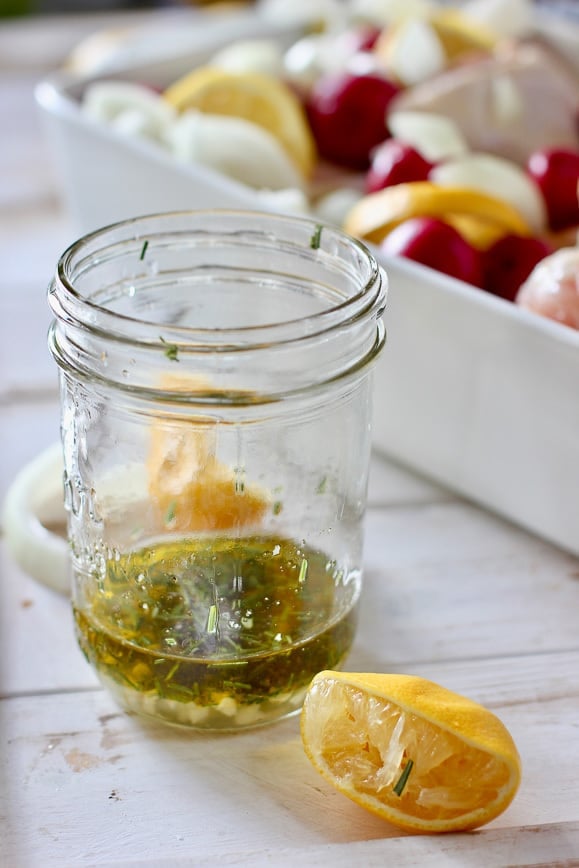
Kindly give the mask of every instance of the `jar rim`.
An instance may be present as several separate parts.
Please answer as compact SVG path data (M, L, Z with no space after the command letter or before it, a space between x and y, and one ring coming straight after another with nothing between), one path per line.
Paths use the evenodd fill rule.
M49 288L49 304L55 317L49 333L50 350L61 369L79 379L116 388L144 399L178 394L165 380L177 361L181 375L208 376L212 386L195 388L195 401L243 403L240 394L249 391L263 402L301 393L349 377L367 366L377 355L386 340L382 320L387 294L387 276L365 244L338 229L310 218L253 211L214 209L167 212L123 220L87 234L68 247L58 261L56 275ZM254 297L252 286L266 293ZM148 244L152 254L143 266ZM133 314L133 296L136 300L138 317Z
M332 328L332 321L338 316L341 323L368 313L385 292L383 272L374 256L364 243L338 228L311 217L234 209L193 209L148 214L114 222L85 234L70 245L59 258L55 278L64 293L59 299L58 307L70 317L96 333L119 338L137 346L165 343L158 337L159 323L113 310L83 294L75 287L72 264L75 258L102 239L112 238L115 232L125 229L128 233L120 241L124 244L131 241L146 251L152 238L166 234L158 229L150 232L143 231L148 225L180 220L253 220L256 225L254 232L278 238L274 228L284 226L310 228L310 251L321 250L323 255L322 239L327 243L328 237L345 244L368 264L368 273L355 292L338 303L307 315L268 323L260 323L230 327L194 327L175 324L163 324L171 339L177 341L185 349L191 342L199 352L205 338L210 352L216 351L215 339L220 338L218 346L229 351L241 344L248 347L248 338L255 335L255 341L249 342L252 347L279 342L281 331L302 325L302 332L309 337ZM201 233L203 229L189 226L176 230L185 237ZM142 338L127 334L126 328L139 327ZM267 229L256 227L259 220L267 222ZM300 338L300 334L292 336L288 342ZM60 311L51 304L58 318ZM214 231L223 231L217 225ZM88 319L83 313L92 313Z

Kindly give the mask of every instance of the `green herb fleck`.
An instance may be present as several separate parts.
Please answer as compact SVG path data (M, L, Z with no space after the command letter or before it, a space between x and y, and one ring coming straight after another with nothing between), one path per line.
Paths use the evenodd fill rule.
M140 255L140 261L143 261L149 244L149 240L145 240L142 247Z
M241 690L245 691L247 690L251 690L252 685L247 683L238 681L224 680L223 685L226 689Z
M214 634L217 632L218 618L218 609L217 605L213 604L209 607L208 616L206 630L208 634Z
M121 682L125 682L128 685L135 690L139 691L140 687L138 683L129 678L125 673L118 669L115 673L115 679Z
M165 679L166 681L170 681L173 677L179 668L180 667L180 663L179 661L175 663L171 669L167 674Z
M169 505L167 512L165 516L165 524L169 524L175 519L177 501L173 500Z
M298 579L299 584L303 584L306 579L308 567L308 560L304 558L301 563Z
M413 760L409 759L400 776L397 782L393 788L395 794L400 797L402 794L408 780L409 776L414 764Z
M313 233L310 239L310 248L314 250L319 249L322 230L322 224L317 224Z
M325 475L320 481L317 487L316 492L318 494L323 494L326 490L327 482L327 478Z
M173 361L179 361L178 357L179 349L177 345L168 342L160 335L160 340L166 346L164 353L166 357Z
M281 512L283 507L281 501L278 500L273 503L272 510L274 515L279 515Z
M175 683L165 683L164 689L164 693L159 692L160 695L176 701L186 702L191 700L191 688Z
M158 679L154 679L154 681L155 689L159 697L163 698L165 695L165 691L163 683Z

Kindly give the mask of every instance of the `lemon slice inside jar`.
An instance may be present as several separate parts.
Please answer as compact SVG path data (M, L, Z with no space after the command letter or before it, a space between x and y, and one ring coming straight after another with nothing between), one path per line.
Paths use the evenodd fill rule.
M161 527L176 532L189 532L214 531L243 528L257 524L263 517L271 502L267 492L255 484L247 483L241 470L235 470L217 458L217 428L214 420L200 416L172 422L156 418L151 428L150 445L147 463L147 471L149 492ZM211 387L209 381L201 377L188 377L176 375L165 375L161 381L161 388L177 392L201 392Z

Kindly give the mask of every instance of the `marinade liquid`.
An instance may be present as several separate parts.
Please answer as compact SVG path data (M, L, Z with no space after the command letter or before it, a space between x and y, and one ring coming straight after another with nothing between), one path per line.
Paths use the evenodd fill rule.
M216 727L253 725L298 709L313 674L323 669L337 667L349 649L354 635L359 584L359 574L345 575L325 553L283 538L255 536L243 538L167 539L109 560L98 580L87 583L88 593L74 605L78 640L85 655L124 706L186 725Z

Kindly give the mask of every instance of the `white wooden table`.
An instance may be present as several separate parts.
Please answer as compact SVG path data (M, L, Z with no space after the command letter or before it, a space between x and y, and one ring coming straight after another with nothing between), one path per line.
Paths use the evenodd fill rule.
M475 833L437 837L408 836L368 814L329 787L310 766L300 746L297 719L237 736L200 736L144 722L120 712L99 684L75 645L68 600L22 574L0 542L0 865L9 868L89 865L448 866L579 865L579 563L570 556L378 457L373 460L367 530L365 585L360 629L347 669L419 673L490 706L506 722L519 746L524 768L522 788L512 806L492 824ZM94 21L63 20L50 33L42 23L5 27L0 31L0 487L2 499L18 469L58 437L57 379L44 337L49 319L44 292L58 256L75 234L59 202L58 188L33 107L32 85Z

